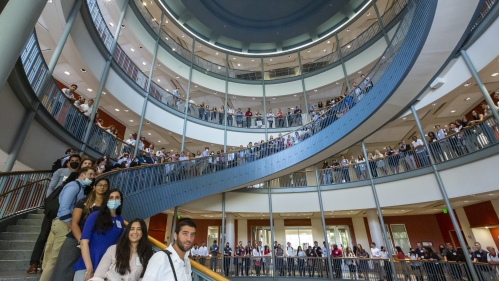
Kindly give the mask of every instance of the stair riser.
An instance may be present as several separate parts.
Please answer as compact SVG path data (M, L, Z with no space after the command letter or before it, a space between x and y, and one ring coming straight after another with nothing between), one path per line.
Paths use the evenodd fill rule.
M32 250L34 246L35 242L27 241L16 241L2 240L4 241L0 241L0 250ZM1 257L1 259L5 260L7 258Z
M7 277L0 279L0 281L38 281L40 279L40 275L42 274L35 274L29 277Z
M7 228L7 232L26 232L39 233L41 229L41 225L36 226L26 225L9 225Z
M43 219L45 215L43 214L29 214L27 218L30 219L38 219L43 220Z
M0 261L0 272L5 271L26 271L29 266L29 259L25 260L4 260Z
M37 237L38 237L39 233L33 233L13 232L3 232L5 233L0 233L0 240L21 240L32 241L36 241Z
M43 221L43 219L20 219L22 220L17 220L17 225L22 225L37 226L41 226Z
M28 260L31 258L32 250L0 250L0 263L2 263L4 259L5 260Z

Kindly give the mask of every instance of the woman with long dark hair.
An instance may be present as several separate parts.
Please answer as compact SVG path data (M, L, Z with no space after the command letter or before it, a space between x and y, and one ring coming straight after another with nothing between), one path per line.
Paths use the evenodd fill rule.
M73 267L75 274L74 281L87 281L93 277L94 269L98 265L106 250L112 245L116 244L124 228L124 221L121 214L123 199L122 192L116 189L112 189L108 195L104 198L103 205L99 211L91 213L88 217L83 228L80 243L81 253L82 255Z
M297 254L295 254L299 257L298 260L298 268L300 276L300 277L304 277L305 275L305 259L306 253L303 251L301 246L298 246L297 250Z
M118 280L137 281L142 278L147 267L149 261L153 254L152 247L148 241L147 226L143 220L136 218L129 223L120 237L116 245L110 246L102 258L94 274L94 277L89 280L93 281Z
M71 231L63 243L53 271L54 273L49 280L56 281L63 281L72 280L74 277L74 271L71 269L81 256L81 252L78 246L82 234L82 230L85 224L87 218L92 212L99 211L103 203L105 197L109 195L109 180L105 178L97 180L91 187L91 190L87 196L75 203L75 205L72 216L71 227Z

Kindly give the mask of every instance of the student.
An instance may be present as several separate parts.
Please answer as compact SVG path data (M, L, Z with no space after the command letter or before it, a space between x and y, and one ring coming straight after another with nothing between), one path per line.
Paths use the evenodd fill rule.
M120 280L137 281L143 277L149 261L153 254L152 247L148 241L147 226L143 220L137 218L130 222L125 229L124 233L120 237L116 245L109 247L101 260L93 277L89 281Z
M121 216L122 204L123 197L121 191L114 189L104 199L103 206L99 212L94 212L88 216L83 229L80 242L81 253L82 255L73 267L75 274L74 281L79 281L88 280L93 277L94 271L107 249L112 245L116 244L124 228L124 220Z
M171 280L182 281L192 281L191 272L192 274L190 263L188 256L196 234L196 224L189 218L179 220L174 233L174 243L168 247L165 251L155 253L149 261L148 265L142 280L143 281ZM171 267L173 263L174 268Z

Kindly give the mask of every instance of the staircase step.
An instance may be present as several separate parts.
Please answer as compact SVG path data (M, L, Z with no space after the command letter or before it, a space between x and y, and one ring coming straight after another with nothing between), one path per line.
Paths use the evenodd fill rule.
M0 240L17 240L21 239L29 241L36 241L37 238L39 234L38 232L4 232L0 233Z
M0 271L0 281L38 281L41 275L40 273L36 274L27 274L26 272L27 268L24 269L19 271Z
M32 250L33 249L27 250L19 250L15 249L17 250L0 250L0 261L5 260L28 260L31 258Z
M39 225L34 226L32 225L11 225L7 226L7 232L34 232L39 233L41 229L41 224Z
M29 268L29 264L30 260L28 259L26 260L0 260L0 272L7 271L7 270L12 271L25 271Z
M37 214L43 214L44 210L45 209L37 209Z
M39 219L43 220L43 219L45 215L43 213L39 214L41 213L37 213L35 214L30 214L28 215L28 219Z
M15 240L0 240L0 250L32 250L34 246L35 242L35 241ZM0 265L3 261L4 260L8 258L6 257L0 257Z
M43 219L19 219L16 224L19 225L28 225L37 226L41 226Z

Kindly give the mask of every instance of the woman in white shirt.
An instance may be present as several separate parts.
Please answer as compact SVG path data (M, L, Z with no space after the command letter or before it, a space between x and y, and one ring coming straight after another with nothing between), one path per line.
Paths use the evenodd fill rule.
M233 116L235 113L234 108L233 110L233 106L229 106L229 108L227 110L227 118L228 126L232 126L233 124Z
M261 254L258 250L258 248L257 244L255 244L252 251L253 261L256 273L256 276L260 276L260 271L261 267L262 259L260 258Z
M298 260L298 267L299 273L301 277L303 276L304 278L305 274L305 259L306 253L303 251L301 246L298 246L297 250L297 254L295 254L299 257Z
M274 119L274 114L273 114L271 109L270 108L267 114L266 113L267 120L269 124L269 128L272 128Z
M128 224L124 232L120 237L116 245L109 247L100 262L93 276L89 281L120 280L133 281L137 281L142 278L148 263L153 254L152 248L148 241L147 228L145 222L141 219L135 219Z

